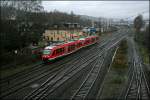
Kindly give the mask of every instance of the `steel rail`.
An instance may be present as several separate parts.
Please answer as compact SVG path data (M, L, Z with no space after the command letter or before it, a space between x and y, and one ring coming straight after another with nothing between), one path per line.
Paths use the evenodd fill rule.
M111 45L110 48L112 47ZM123 38L124 38L124 37L123 36ZM121 39L120 38L120 40L121 40ZM117 43L118 43L118 42L117 41ZM115 44L116 44L116 43L115 42ZM44 90L44 92L45 92L45 91Z

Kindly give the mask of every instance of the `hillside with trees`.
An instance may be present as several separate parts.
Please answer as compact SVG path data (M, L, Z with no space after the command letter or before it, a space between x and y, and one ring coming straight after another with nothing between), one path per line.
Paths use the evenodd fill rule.
M149 63L150 55L150 38L149 27L149 23L147 26L143 19L142 15L137 16L134 20L134 24L135 34L135 42L136 40L140 47L140 50L144 58L144 62Z
M68 13L62 12L60 12L56 10L50 12L44 11L40 1L36 0L32 0L34 1L1 1L1 44L1 48L0 46L1 53L8 52L16 49L20 49L25 47L32 43L36 43L42 39L42 33L47 29L54 26L56 24L60 26L64 23L78 23L82 26L86 26L91 25L91 21L87 19L81 19L79 15L76 15L72 12Z

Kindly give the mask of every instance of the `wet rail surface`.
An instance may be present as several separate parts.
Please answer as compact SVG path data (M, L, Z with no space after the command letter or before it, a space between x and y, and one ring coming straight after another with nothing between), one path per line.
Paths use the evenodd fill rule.
M113 41L116 41L117 39L116 39L116 36L118 36L119 37L119 35L117 35L115 36L109 41L103 43L101 42L103 44L101 47L104 47L106 44L109 44L111 46L113 44ZM6 98L8 97L8 98L11 98L20 94L18 92L20 92L20 91L17 92L17 91L12 91L17 93L12 93L11 91L10 94L9 94L10 96L7 95ZM56 75L56 73L59 73L56 70L55 73L51 74L49 76L47 75L47 77L43 78L43 81L44 81L44 79L49 78L51 76L51 77ZM22 90L23 92L21 94L24 94L26 92L26 95L29 92L23 91L23 89ZM83 58L78 56L80 59L83 59L83 60L81 60L81 62L84 61L85 59L83 59L84 57ZM77 63L80 63L80 62L77 62L77 63L73 63L74 64L77 65ZM65 66L70 66L69 64ZM92 52L94 51L94 49L92 49L93 51L91 51ZM58 71L61 71L61 69L58 70ZM46 76L46 75L43 75L43 77ZM28 90L31 90L31 89L28 89ZM80 65L78 65L79 67ZM41 82L42 84L43 82ZM11 93L13 94L11 95ZM81 65L82 65L82 62ZM121 37L121 35L120 36ZM57 66L58 67L58 65ZM62 72L64 72L62 71ZM42 85L41 86L42 87ZM33 89L32 90L33 91ZM6 94L8 94L6 93ZM90 51L90 50L89 50ZM78 53L78 52L77 53ZM87 53L88 54L88 53ZM71 55L72 56L72 55ZM85 58L86 58L86 57ZM41 78L42 79L42 78ZM37 80L36 81L37 81ZM46 83L46 82L45 82ZM20 90L20 89L19 90ZM14 94L14 95L13 95ZM5 96L4 96L5 97ZM41 97L42 97L42 96Z
M73 62L74 63L78 61L78 59L80 59L86 56L86 53L90 52L89 51L87 52L82 52L82 57L80 56L75 56L75 55L70 57L66 59L62 62L56 63L49 67L48 65L42 66L40 67L44 67L42 69L44 70L40 71L37 71L41 73L37 74L34 75L34 73L38 72L36 71L34 72L32 76L26 77L25 76L22 82L22 80L20 81L21 78L19 78L16 84L12 85L14 84L11 84L12 86L6 90L2 91L3 92L3 96L10 94L13 92L20 89L21 88L28 85L29 84L38 80L42 78L51 76L53 74L59 70L60 70L66 66L70 64L70 66ZM11 89L10 91L9 93L9 89ZM15 79L14 81L16 81ZM4 92L6 91L6 93ZM13 90L14 88L14 91Z
M95 99L96 96L99 89L98 85L99 87L101 83L104 79L105 74L106 76L107 71L109 68L109 66L111 62L110 60L112 59L112 54L114 54L114 48L113 48L107 52L107 55L106 53L97 59L97 61L90 72L84 80L80 86L73 95L70 99L74 100L75 99Z
M39 71L39 72L43 70L44 69L46 69L42 67L45 65L41 62L37 64L30 68L24 70L20 72L13 75L7 77L3 79L1 79L0 84L2 86L6 85L9 83L7 82L12 83L13 83L13 80L14 82L24 78L24 77L29 76L30 76L30 74L36 73L33 71ZM98 42L102 43L106 41L107 39L108 41L108 37L101 39L102 40ZM78 54L82 54L84 50L81 50L77 52L81 52ZM65 59L62 61L57 62L57 63L61 63L64 62ZM68 57L67 55L67 59L70 59L72 57ZM77 55L75 53L70 56Z
M145 71L144 73L142 61L139 55L139 53L135 43L133 40L133 38L129 38L128 40L130 44L132 54L131 52L131 54L132 58L131 56L130 68L128 69L130 69L128 73L128 84L124 91L122 93L119 99L128 100L134 99L137 100L149 100L150 98L150 94L149 85L147 81Z
M2 91L4 95L6 95L10 94L16 90L21 88L31 83L32 82L37 81L37 80L47 76L49 75L47 74L50 70L52 73L54 69L54 71L59 70L65 65L68 63L69 64L74 63L76 61L80 61L78 60L82 57L80 56L84 57L88 54L86 53L92 52L94 51L90 51L95 49L95 46L93 46L85 48L82 50L71 55L69 56L71 57L67 56L64 60L61 61L61 60L58 62L54 63L50 66L45 65L41 65L42 68L37 69L32 71L31 69L31 72L27 73L24 76L24 74L21 76L15 77L17 78L12 79L10 83L13 83L9 85L9 89L6 85L7 90L6 88L5 90L5 87L0 90ZM90 49L88 51L84 51L84 49ZM102 47L105 45L103 44L100 46ZM4 84L8 85L7 82ZM33 74L31 77L30 74ZM104 39L103 42L105 42ZM37 73L38 71L39 73L39 74ZM16 88L13 87L17 86L16 87ZM13 88L14 90L14 91L12 90ZM5 92L6 90L6 94ZM35 77L37 78L34 78Z
M114 42L112 42L103 49L103 51L100 51L98 50L96 54L92 54L92 57L88 57L89 60L87 61L83 64L78 66L77 69L77 70L66 71L68 72L64 74L66 75L60 75L57 80L56 78L53 83L53 81L51 82L47 82L48 85L46 85L47 87L44 86L44 88L40 88L36 91L34 92L36 93L31 93L30 95L25 98L26 99L32 99L30 98L38 99L42 99L47 96L53 97L56 93L57 95L57 91L61 92L59 91L63 89L59 87L62 87L62 85L64 89L64 85L68 83L66 82L69 82L69 80L73 80L76 75L78 76L79 74L80 76L79 71L80 73L85 70L82 69L90 67L88 66L90 62L92 62L98 57L95 55L99 55L97 53L100 53L101 55L106 51L112 47L117 44L118 40L116 43L116 40L114 44ZM121 41L123 38L122 36L122 39L120 38Z

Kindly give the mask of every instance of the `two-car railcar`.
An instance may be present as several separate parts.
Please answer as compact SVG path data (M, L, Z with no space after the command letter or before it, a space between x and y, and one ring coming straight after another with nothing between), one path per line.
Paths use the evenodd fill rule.
M98 41L98 36L89 36L91 37L84 38L78 39L80 40L70 41L65 43L49 46L45 47L43 51L42 60L44 61L53 60L60 57L71 54L72 53L84 47L94 44Z

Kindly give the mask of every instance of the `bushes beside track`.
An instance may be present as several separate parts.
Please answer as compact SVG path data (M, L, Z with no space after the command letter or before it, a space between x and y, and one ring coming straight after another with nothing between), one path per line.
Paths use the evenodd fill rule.
M113 63L112 62L112 67L115 68L119 69L124 68L128 67L127 66L127 59L126 58L127 56L126 55L128 46L127 48L127 41L123 40L125 41L122 41L119 47L116 55Z
M18 50L17 54L14 53L14 51L10 52L9 52L5 54L0 55L0 59L1 63L0 61L1 69L0 67L1 71L2 69L6 69L11 67L15 67L22 64L28 64L36 62L40 60L41 59L41 55L39 51L38 53L38 49L36 52L33 52L33 50L29 48L25 48L21 50Z
M127 81L128 64L127 53L128 45L127 47L127 42L128 41L124 40L120 43L118 50L117 48L116 54L113 61L110 69L107 75L106 76L106 77L103 84L104 84L102 93L101 94L101 98L99 99L108 99L108 98L112 100L113 98L113 100L117 100L117 99L120 95L121 91L122 93L122 88L126 85Z

